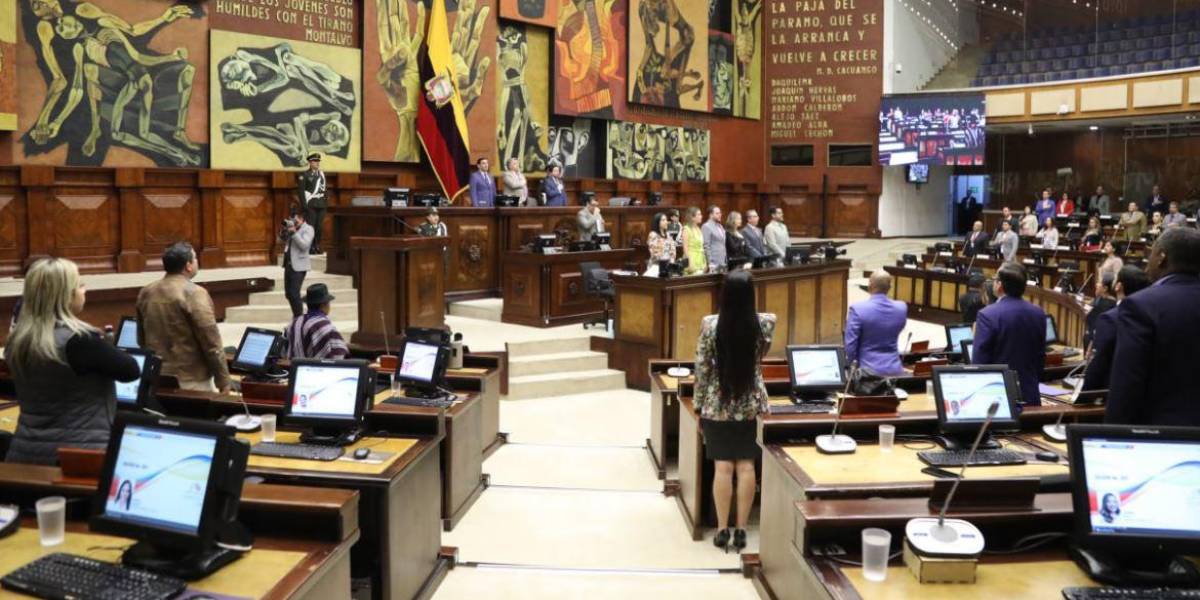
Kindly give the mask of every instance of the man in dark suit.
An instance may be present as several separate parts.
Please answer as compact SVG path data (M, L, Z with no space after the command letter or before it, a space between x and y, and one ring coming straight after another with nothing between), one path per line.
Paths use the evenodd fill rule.
M1109 385L1115 348L1118 323L1118 310L1108 310L1097 317L1092 335L1084 381L1084 390L1107 389ZM1127 265L1121 268L1112 287L1117 299L1118 304L1127 297L1149 286L1150 281L1146 273L1136 266Z
M1148 218L1152 216L1154 212L1158 212L1165 217L1168 211L1169 203L1167 199L1161 193L1158 185L1154 185L1151 194L1146 200L1143 207L1143 211Z
M1155 242L1148 263L1148 274L1154 282L1151 286L1125 299L1117 309L1117 337L1105 421L1120 424L1200 426L1200 400L1196 397L1200 386L1200 369L1196 368L1194 349L1200 332L1200 230L1180 227L1166 229Z
M987 233L983 231L983 225L982 221L975 221L973 227L972 232L967 235L964 241L964 246L963 255L969 257L978 254L982 254L986 256L989 247L990 237Z
M298 187L297 193L299 204L305 215L305 221L315 230L309 254L320 254L324 251L321 248L323 221L327 207L326 192L326 179L324 173L320 169L321 157L320 153L312 153L307 158L309 169L297 175Z
M1039 386L1045 359L1046 316L1041 308L1022 299L1027 279L1025 269L1018 263L1004 263L998 270L994 288L999 300L979 311L975 327L972 363L977 364L1004 364L1017 373L1020 381L1022 406L1041 405Z

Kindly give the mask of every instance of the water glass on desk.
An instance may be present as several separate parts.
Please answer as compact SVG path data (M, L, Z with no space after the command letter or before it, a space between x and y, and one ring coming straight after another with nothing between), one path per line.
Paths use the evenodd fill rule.
M277 415L273 414L265 414L261 416L261 438L263 442L274 442L276 435Z
M65 521L66 499L61 496L53 496L40 499L36 502L36 510L40 541L42 546L54 546L62 543L65 536Z
M881 528L867 528L862 530L862 555L863 577L869 581L881 582L887 579L887 571L890 554L891 533Z
M895 426L888 424L882 424L878 426L879 440L879 448L881 452L891 452L894 446L895 432Z

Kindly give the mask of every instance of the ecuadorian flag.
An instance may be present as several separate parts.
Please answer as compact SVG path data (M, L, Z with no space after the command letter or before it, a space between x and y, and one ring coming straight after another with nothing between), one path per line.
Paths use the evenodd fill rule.
M426 33L418 55L420 78L423 89L416 122L418 136L446 196L451 201L469 186L469 140L465 111L457 86L457 79L454 71L445 4L445 0L433 0Z

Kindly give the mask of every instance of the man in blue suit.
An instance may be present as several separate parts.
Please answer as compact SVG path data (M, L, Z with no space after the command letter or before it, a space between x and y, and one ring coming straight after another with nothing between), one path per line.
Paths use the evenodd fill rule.
M1117 339L1106 409L1106 422L1119 424L1200 426L1200 371L1197 367L1194 350L1200 335L1200 244L1200 230L1174 226L1165 230L1155 242L1148 263L1148 275L1154 282L1151 286L1125 299L1117 309Z
M879 375L894 376L905 374L898 352L898 338L907 321L907 305L903 302L888 299L892 277L882 269L871 274L868 286L869 299L850 305L844 336L844 344L847 361L858 363L860 367Z
M1017 373L1020 382L1022 405L1041 405L1039 386L1045 359L1046 316L1041 308L1022 299L1026 284L1026 272L1022 265L1010 262L1002 265L997 272L994 290L999 300L979 311L975 327L973 353L973 364L1004 364Z
M495 182L489 171L489 162L487 158L480 158L477 162L478 170L470 175L469 190L473 207L480 207L489 208L494 206L496 191Z
M1117 336L1118 320L1118 309L1114 307L1100 314L1095 321L1091 342L1088 365L1085 371L1084 390L1108 389L1110 381ZM1127 297L1149 286L1150 280L1143 270L1133 265L1125 265L1120 270L1113 285L1113 291L1116 296L1118 305Z

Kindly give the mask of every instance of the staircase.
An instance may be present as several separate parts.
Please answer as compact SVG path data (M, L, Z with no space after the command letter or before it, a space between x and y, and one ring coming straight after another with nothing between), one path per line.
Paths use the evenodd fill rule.
M591 351L589 337L558 339L511 343L507 344L509 368L509 400L538 398L625 389L625 377L623 372L607 368L608 356L604 353Z
M273 291L251 294L247 305L231 307L226 310L225 326L253 326L279 330L286 326L292 318L291 310L284 294L283 271L281 267L274 279ZM357 293L353 285L353 277L345 275L333 275L324 272L327 264L325 255L312 256L312 269L305 278L301 292L302 296L308 286L317 283L325 283L335 297L330 317L344 337L356 329L357 313Z

